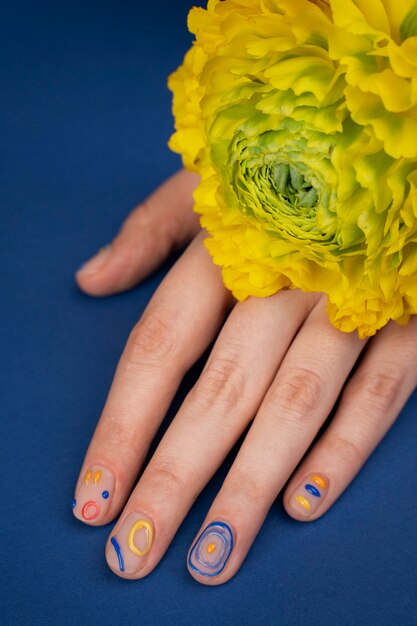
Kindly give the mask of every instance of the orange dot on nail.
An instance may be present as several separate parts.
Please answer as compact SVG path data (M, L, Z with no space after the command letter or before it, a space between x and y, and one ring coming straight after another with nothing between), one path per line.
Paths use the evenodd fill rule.
M318 475L312 475L311 478L311 480L315 482L318 486L324 489L327 487L327 481L322 477Z
M216 549L216 544L212 543L211 543L207 545L207 552L209 553L213 553Z

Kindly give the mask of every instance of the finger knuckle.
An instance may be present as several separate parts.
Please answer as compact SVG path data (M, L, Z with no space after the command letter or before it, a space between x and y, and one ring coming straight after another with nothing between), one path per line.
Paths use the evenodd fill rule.
M382 410L387 410L395 403L399 396L403 380L399 367L394 374L392 370L367 370L357 374L353 379L350 385L349 393L354 399L358 398L363 402L375 408Z
M335 433L328 433L326 440L326 447L329 452L329 456L339 459L343 465L350 468L362 466L366 459L366 455L361 449L359 445L351 439L349 439L342 435Z
M224 482L222 490L225 489L229 501L236 498L240 501L244 501L249 507L257 507L267 500L267 490L265 485L261 481L259 477L255 478L247 472L243 471L235 471L232 476L226 478Z
M278 409L281 416L302 423L305 419L310 417L312 412L315 412L320 403L322 394L323 382L320 376L312 370L301 368L296 368L279 377L274 385L271 389L268 399L268 405L275 414Z
M171 249L173 240L177 232L183 221L180 217L170 215L168 219L162 219L161 212L158 208L158 204L153 197L148 197L141 202L141 204L134 209L126 221L126 228L137 232L139 228L143 233L149 236L143 237L144 245L152 245L157 239L158 245L158 249L167 252Z
M223 410L231 410L240 404L241 400L244 395L247 375L244 367L239 364L236 358L220 357L214 359L209 363L190 393L190 397L205 409L216 406Z
M159 461L147 469L146 476L146 484L152 494L158 493L159 495L173 497L179 497L184 494L186 489L189 491L189 487L187 483L185 470L176 461L165 462Z
M130 442L132 438L132 434L131 430L128 425L122 420L111 420L101 426L101 434L105 440L111 439L113 443L120 447L120 446L124 447Z
M135 424L120 414L116 414L115 416L101 420L96 433L98 444L101 449L108 449L112 451L117 450L123 451L124 461L136 459L140 453L141 447L141 439L137 437L137 428Z
M148 198L145 198L140 204L135 207L126 220L125 224L134 227L135 229L139 228L144 229L148 228L151 224L155 214L154 208Z
M144 363L157 362L162 364L170 361L175 354L177 346L176 333L172 323L166 315L145 313L145 314L132 330L127 344L126 353L127 360L129 364L140 365Z

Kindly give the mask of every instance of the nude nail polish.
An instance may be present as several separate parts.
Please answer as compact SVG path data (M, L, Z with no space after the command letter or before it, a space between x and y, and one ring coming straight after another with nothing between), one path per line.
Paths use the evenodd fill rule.
M315 513L326 496L328 491L329 479L322 474L316 473L312 473L307 475L294 491L289 501L292 507L306 517L311 516Z
M216 576L223 571L229 558L234 546L234 538L233 533L229 525L224 522L218 521L214 521L206 526L193 545L190 550L188 558L188 565L191 570L203 576L210 577Z
M119 528L111 535L106 547L106 559L108 564L112 570L119 574L133 574L143 567L153 544L155 533L154 526L152 520L147 516L138 512L135 512L128 515Z
M72 505L74 516L86 523L95 523L104 518L109 510L114 491L115 483L115 478L113 473L108 468L98 465L92 465L83 473L79 480L74 498L72 501Z
M87 274L93 274L101 270L102 267L106 261L110 253L111 246L112 245L108 244L101 248L97 254L81 265L78 271Z

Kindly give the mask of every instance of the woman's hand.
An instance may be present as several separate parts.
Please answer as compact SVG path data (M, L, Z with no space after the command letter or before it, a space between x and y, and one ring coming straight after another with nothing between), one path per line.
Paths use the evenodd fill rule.
M73 505L76 517L92 525L106 524L122 512L105 548L108 563L115 573L126 578L143 578L155 568L194 501L249 423L253 420L243 444L188 553L187 562L190 573L198 581L210 585L224 583L237 572L273 502L291 475L283 499L288 514L300 521L313 521L328 510L348 485L397 416L417 383L417 321L415 317L405 329L390 323L368 342L359 340L356 333L348 334L336 330L327 319L325 298L320 294L284 291L263 299L251 298L238 304L223 285L220 270L213 262L202 242L207 235L199 229L197 216L191 212L191 192L197 182L197 177L182 171L166 183L130 216L113 244L77 274L78 284L90 294L103 295L131 287L159 264L172 250L195 238L160 285L131 334L120 361L105 406L82 467ZM166 432L133 492L132 488L151 443L184 375L218 334L217 340L201 375ZM301 459L342 394L331 424L298 467ZM346 382L355 364L354 375Z

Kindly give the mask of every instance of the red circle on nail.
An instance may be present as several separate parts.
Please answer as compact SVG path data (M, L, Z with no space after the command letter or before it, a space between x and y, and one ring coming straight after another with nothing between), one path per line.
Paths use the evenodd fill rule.
M86 503L85 504L82 509L82 515L84 519L89 520L95 519L99 514L100 510L98 503L91 501L90 501Z

